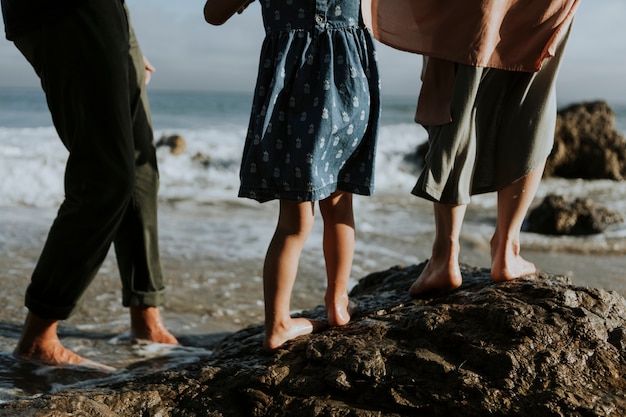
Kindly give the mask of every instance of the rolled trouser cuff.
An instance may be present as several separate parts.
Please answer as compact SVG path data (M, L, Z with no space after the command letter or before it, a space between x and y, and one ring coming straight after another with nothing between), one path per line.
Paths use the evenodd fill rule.
M165 290L156 291L148 292L143 292L123 290L122 303L124 307L135 307L139 306L152 307L156 307L160 306L164 303L165 295Z

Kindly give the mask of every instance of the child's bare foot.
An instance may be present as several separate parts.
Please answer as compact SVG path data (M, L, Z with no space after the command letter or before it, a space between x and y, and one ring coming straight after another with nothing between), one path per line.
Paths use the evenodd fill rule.
M304 318L294 318L296 319L291 319L284 325L277 325L272 329L266 329L263 345L264 349L268 352L272 352L278 349L288 341L294 339L299 336L310 334L326 326L324 323L316 320L312 320Z
M410 295L415 296L432 291L451 291L462 285L462 277L458 263L456 261L442 262L435 262L431 258L418 278L411 286L409 290Z
M130 307L131 323L131 335L134 339L145 340L156 343L177 345L179 341L166 329L161 317L159 307L152 307L137 306Z

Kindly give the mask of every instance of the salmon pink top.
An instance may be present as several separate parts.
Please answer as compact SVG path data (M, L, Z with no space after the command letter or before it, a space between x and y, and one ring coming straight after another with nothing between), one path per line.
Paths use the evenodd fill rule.
M440 124L450 122L449 103L454 80L454 63L514 71L536 72L540 70L544 59L552 57L559 40L568 29L580 0L363 0L363 13L376 39L394 48L423 55L425 59L422 74L423 84L416 119L421 124Z

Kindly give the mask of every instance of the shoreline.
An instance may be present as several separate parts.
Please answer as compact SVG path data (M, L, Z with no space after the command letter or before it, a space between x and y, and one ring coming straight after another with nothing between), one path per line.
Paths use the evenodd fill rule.
M182 343L179 348L134 346L129 343L129 315L121 305L121 289L115 258L111 250L96 278L86 292L81 306L75 315L60 324L59 329L64 344L84 357L92 358L121 370L118 378L131 378L136 372L152 372L154 366L167 369L208 354L217 341L226 335L263 322L262 269L264 255L275 226L276 206L236 200L204 204L160 204L160 244L167 291L162 313L165 324ZM16 207L0 208L4 215L0 220L0 276L4 289L0 298L3 308L0 317L0 403L6 395L19 397L25 394L6 394L16 389L15 378L37 381L41 376L17 366L11 353L16 345L26 313L23 298L30 274L38 256L55 213L54 209ZM359 199L355 208L357 219L357 239L352 285L370 274L394 267L421 264L430 254L433 230L429 203L422 203L410 196L381 196L367 200ZM625 254L620 250L610 250L600 253L581 254L580 250L567 252L551 246L560 239L522 234L523 256L534 263L541 272L569 277L573 285L613 290L626 298ZM326 283L321 245L321 220L317 220L301 259L299 273L292 296L292 311L308 310L322 305ZM462 236L461 263L474 267L488 267L489 245L492 229L483 225L493 221L480 205L469 208Z
M181 318L174 323L178 328L227 331L262 321L262 267L266 249L275 227L276 205L235 200L202 205L184 204L160 204L160 235L161 261L166 279L167 294L164 309L166 321L170 311ZM357 240L352 276L353 286L360 279L372 273L398 265L417 264L429 258L434 230L429 203L415 203L416 199L410 196L380 196L356 201ZM522 233L522 256L534 263L540 272L569 276L575 285L596 287L626 295L626 238L621 231L611 240L603 235L588 237L554 237ZM5 285L5 291L1 299L4 306L0 321L7 323L21 322L25 313L23 294L55 213L54 209L19 207L0 209L5 214L0 222L0 266L0 277ZM322 224L319 214L302 256L293 296L293 310L306 309L323 303L323 293L326 285L321 244ZM107 312L120 312L120 287L116 262L111 250L97 277L88 289L76 320L80 322L104 324L111 319ZM485 214L484 208L469 206L462 234L460 263L484 268L489 266L492 227L483 225L495 222L494 213ZM126 324L128 318L124 317L119 321ZM389 212L383 211L385 207L392 207Z
M276 201L262 204L246 199L216 199L206 202L184 200L160 201L159 217L161 261L166 279L166 299L163 311L166 324L179 334L201 334L234 330L263 321L262 267L266 250L274 230L278 210ZM355 215L357 235L351 285L368 275L398 265L420 264L430 256L434 229L431 203L414 197L407 190L378 191L373 197L355 197ZM626 224L602 234L584 237L548 236L522 232L522 256L534 263L539 271L570 277L575 285L596 287L626 295ZM56 212L56 208L47 208L9 206L0 208L0 274L5 290L0 297L3 306L0 322L21 326L26 310L23 306L23 297L28 281ZM120 285L112 249L97 277L87 291L81 308L66 324L76 326L92 327L107 332L125 332L128 325L127 314L121 306ZM490 241L495 221L495 193L479 196L469 205L462 231L460 263L483 268L490 266ZM322 250L322 222L317 209L315 224L302 255L292 301L292 310L308 309L322 304L326 283ZM566 188L571 196L586 195L598 202L605 201L613 210L624 211L624 203L616 197L626 194L626 182L584 182L556 179L544 181L540 188L535 203L551 192ZM0 336L0 349L7 352L7 340Z

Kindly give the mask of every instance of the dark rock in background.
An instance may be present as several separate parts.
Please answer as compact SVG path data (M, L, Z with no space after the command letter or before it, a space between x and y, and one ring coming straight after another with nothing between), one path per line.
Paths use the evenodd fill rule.
M560 110L558 114L555 135L555 143L548 160L544 175L571 178L624 180L626 176L626 140L615 128L615 115L613 111L605 101L596 101L572 105Z
M186 142L184 138L179 135L175 134L173 135L163 135L156 143L157 148L164 146L170 148L170 152L174 155L180 155L186 151Z
M530 211L526 219L525 230L532 232L551 235L588 235L601 233L610 225L623 222L623 217L618 213L610 211L603 207L598 207L593 200L586 198L578 198L573 201L568 201L563 196L547 195L539 205Z

